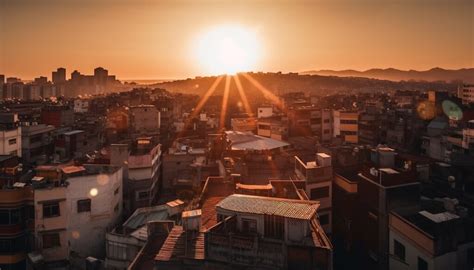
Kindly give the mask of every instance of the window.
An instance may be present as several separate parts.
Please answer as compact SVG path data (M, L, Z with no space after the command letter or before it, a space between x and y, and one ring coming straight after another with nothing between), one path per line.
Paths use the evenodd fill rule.
M329 224L329 214L323 214L325 215L321 215L320 214L319 219L321 225L325 225Z
M42 236L43 242L43 248L47 248L58 247L60 246L60 238L59 233L47 233L49 234L45 234Z
M48 218L60 216L60 213L59 202L54 202L50 203L44 203L43 206L43 218Z
M21 210L19 209L12 209L8 210L0 210L0 225L10 225L19 224L21 221Z
M82 200L78 200L77 203L77 211L78 213L85 212L90 212L91 210L91 199L84 199Z
M147 191L137 191L136 194L136 200L145 200L149 199L150 193L149 195L149 191L145 190Z
M9 141L9 145L13 145L17 143L17 139L15 138L11 139L9 139L8 143Z
M340 120L340 123L343 124L357 124L357 120Z
M416 269L421 270L428 270L428 263L423 259L419 257L418 258L418 268Z
M257 232L257 221L252 219L242 219L242 231L244 232L248 232L253 233Z
M329 197L329 187L327 186L325 187L323 187L311 189L311 199L318 199L322 198Z
M329 123L330 121L330 119L324 119L324 123Z
M340 134L343 135L357 135L357 132L355 131L340 131Z
M117 195L119 192L120 187L117 187L114 192L114 195Z
M270 215L264 215L264 231L265 237L273 238L278 239L282 239L284 235L284 218L280 216Z
M405 261L405 246L396 240L394 240L394 255L400 259L400 260Z
M329 129L325 129L324 132L324 134L329 134L330 132L330 130Z
M10 213L10 224L19 224L21 219L21 214L20 209L14 209L16 210L11 210Z
M311 124L320 124L321 122L321 118L311 118L310 121Z

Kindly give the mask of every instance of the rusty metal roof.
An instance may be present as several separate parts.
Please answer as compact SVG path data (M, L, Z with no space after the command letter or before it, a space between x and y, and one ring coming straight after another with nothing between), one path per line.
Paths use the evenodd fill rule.
M200 232L195 234L188 234L184 231L182 226L174 226L164 243L159 252L155 257L155 261L162 262L179 260L184 259L204 260L204 233Z
M313 201L307 201L287 199L268 197L255 196L238 194L234 194L219 202L216 206L216 208L237 212L244 213L274 215L291 218L308 220L314 217L319 206L319 202Z

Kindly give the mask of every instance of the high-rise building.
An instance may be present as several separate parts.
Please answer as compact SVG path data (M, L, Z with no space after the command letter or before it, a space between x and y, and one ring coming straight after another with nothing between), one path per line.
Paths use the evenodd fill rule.
M54 84L63 83L66 81L66 69L61 67L62 68L59 68L55 71L52 72L52 81Z
M34 79L34 83L37 84L41 85L46 84L48 80L47 77L41 76L39 77L38 77Z
M465 104L474 103L474 85L460 85L458 89L458 97L462 99L462 103Z
M108 75L108 70L105 69L101 67L98 67L94 69L94 80L96 85L104 86L106 84Z

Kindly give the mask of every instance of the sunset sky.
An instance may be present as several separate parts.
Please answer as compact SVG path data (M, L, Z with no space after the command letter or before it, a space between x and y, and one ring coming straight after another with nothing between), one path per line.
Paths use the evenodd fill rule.
M428 69L433 67L458 68L474 66L474 5L472 0L403 0L393 1L371 0L301 1L220 1L125 1L101 0L75 1L69 0L0 0L0 74L28 79L41 75L51 76L51 71L60 66L67 68L68 76L75 69L89 75L95 66L103 66L120 79L170 79L191 77L208 74L197 56L197 49L200 38L213 28L223 25L236 25L256 34L259 50L253 69L263 71L302 71L316 69L352 69L363 70L371 68Z

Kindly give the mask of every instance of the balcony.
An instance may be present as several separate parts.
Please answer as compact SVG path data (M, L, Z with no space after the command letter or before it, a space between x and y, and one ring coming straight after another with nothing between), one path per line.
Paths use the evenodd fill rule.
M11 189L1 189L0 192L0 204L17 204L28 201L33 201L34 199L34 193L31 187L27 186L27 187Z

